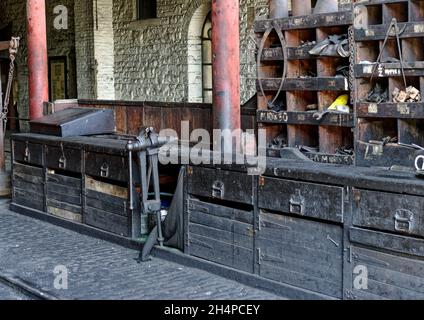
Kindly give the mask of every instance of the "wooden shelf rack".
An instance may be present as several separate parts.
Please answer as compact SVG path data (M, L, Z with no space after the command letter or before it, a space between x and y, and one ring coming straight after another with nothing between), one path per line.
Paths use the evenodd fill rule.
M395 17L398 26L402 58L407 86L413 86L424 93L424 1L382 1L370 0L356 3L354 9L355 15L354 19L355 63L354 69L355 83L355 102L356 126L355 139L356 143L355 162L357 166L379 166L383 167L402 166L413 168L415 158L419 150L405 145L414 145L424 146L424 101L398 103L394 102L392 94L395 89L405 90L404 85L399 53L395 33L391 32L386 45L382 47L392 21ZM376 84L388 90L388 101L383 101L379 103L367 101L368 94ZM381 62L376 63L381 51Z
M352 23L352 11L340 11L334 13L297 16L274 20L270 19L256 21L255 26L255 31L259 45L266 32L272 25L280 27L285 37L287 57L285 62L283 52L277 32L274 30L269 34L262 52L258 69L258 110L257 114L258 126L267 130L267 140L269 144L278 136L283 137L288 147L310 147L315 151L304 153L315 161L334 163L353 164L353 156L338 155L338 148L354 148L353 129L354 124L353 107L350 114L327 114L320 120L316 120L313 116L315 112L326 110L339 95L350 93L348 77L336 76L336 69L340 66L349 66L349 58L314 56L308 53L317 44L331 35L339 35L348 34L348 30ZM279 89L284 68L284 62L287 63L287 74L284 84L276 102L282 108L278 112L268 109L268 102L272 101ZM271 147L267 150L269 156L280 157L280 149L276 147ZM311 111L306 108L311 105L316 105L317 110ZM261 94L259 81L261 82L265 95Z

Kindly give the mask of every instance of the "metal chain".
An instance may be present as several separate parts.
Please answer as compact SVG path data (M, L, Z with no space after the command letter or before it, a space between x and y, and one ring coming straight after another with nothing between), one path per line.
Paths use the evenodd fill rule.
M9 54L10 64L9 68L8 81L5 96L3 108L0 113L0 120L3 121L3 129L5 132L6 128L7 122L7 117L9 110L10 96L13 83L14 74L15 66L14 64L15 60L15 56L17 53L19 45L19 42L20 38L12 38L11 42L10 43Z
M354 69L356 57L355 43L354 38L354 28L355 27L351 26L348 29L348 36L350 52L349 63L349 84L350 94L351 104L353 105L355 101L355 80Z

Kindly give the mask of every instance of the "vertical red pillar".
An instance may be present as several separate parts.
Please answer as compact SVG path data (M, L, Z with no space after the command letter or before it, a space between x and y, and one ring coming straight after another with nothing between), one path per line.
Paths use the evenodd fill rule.
M43 116L43 102L48 101L48 69L47 46L46 25L45 0L27 0L27 35L28 57L29 85L29 105L30 119L35 119Z
M212 41L213 63L213 121L214 129L229 129L231 130L240 129L241 118L240 113L240 45L239 22L239 0L212 0Z

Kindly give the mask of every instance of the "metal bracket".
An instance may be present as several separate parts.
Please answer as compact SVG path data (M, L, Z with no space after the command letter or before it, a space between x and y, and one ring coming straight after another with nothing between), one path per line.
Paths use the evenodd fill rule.
M262 261L262 257L261 248L257 248L257 264L260 265L261 265Z
M220 181L215 181L212 187L212 197L215 198L219 199L223 199L225 192L225 190L224 183Z
M414 221L415 221L414 217L414 213L408 210L404 209L400 209L395 212L394 222L395 220L395 225L394 227L396 231L407 233L411 233L413 231L414 227Z
M103 163L103 164L100 169L100 176L104 178L108 178L109 176L109 167L107 163Z
M61 142L61 157L59 159L59 163L58 165L60 169L65 169L66 167L66 157L65 157L63 144Z
M301 195L301 191L298 189L296 189L296 194L292 195L290 199L290 213L298 214L303 215L305 214L305 198Z
M24 160L25 162L29 162L30 161L30 157L29 144L27 141L26 144L24 152Z

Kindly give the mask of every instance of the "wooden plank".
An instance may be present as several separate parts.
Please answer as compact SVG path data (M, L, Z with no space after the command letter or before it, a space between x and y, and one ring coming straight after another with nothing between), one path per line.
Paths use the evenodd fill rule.
M377 104L360 102L362 103L357 103L357 117L376 118L385 118L408 119L424 119L424 102L412 103L383 103Z
M35 167L17 163L14 163L13 166L13 172L16 173L21 173L30 176L34 176L43 178L44 176L43 169L38 167Z
M326 164L351 165L355 164L354 163L354 156L352 155L346 155L330 154L320 153L304 152L305 156L306 156L311 160L315 162Z
M289 78L285 79L283 87L283 91L320 91L324 90L331 91L349 91L349 86L347 78L341 77L308 77L306 78ZM265 79L257 80L257 90L260 91L259 82L261 80L264 91L276 91L280 88L281 78L267 78Z
M218 240L197 235L190 235L189 240L190 254L202 258L224 265L232 267L246 272L253 273L253 263L254 265L253 251L226 243Z
M144 121L144 124L148 124L149 126L153 127L159 132L162 128L162 108L152 107L147 103L146 102L144 109L143 117Z
M307 219L278 214L273 214L261 212L259 216L259 228L265 231L259 233L259 237L267 238L266 234L272 234L272 230L277 233L282 233L286 234L294 232L299 232L302 236L305 234L313 235L323 240L322 243L331 243L337 247L329 238L333 239L340 247L340 243L335 239L340 237L340 227L332 224L329 224Z
M320 27L324 27L346 25L351 25L353 21L352 12L350 11L341 11L333 13L325 14L318 14L303 16L299 16L280 19L273 20L265 19L257 20L254 25L254 31L258 33L262 33L266 31L274 20L280 27L283 30L308 29Z
M310 249L305 246L305 244L295 245L287 242L283 245L279 242L268 240L258 242L257 247L261 249L261 254L265 257L269 257L269 259L276 258L285 258L302 261L302 263L308 263L325 269L328 268L332 268L335 273L339 269L341 278L341 273L342 259L340 243L342 238L333 240L339 242L338 254L334 254L334 252L321 251L316 249ZM328 240L328 246L330 249L330 243Z
M424 262L421 260L386 253L355 246L352 249L353 257L357 263L360 263L376 270L368 276L372 277L374 280L402 287L424 293L424 280L423 276L424 272Z
M104 230L123 236L127 237L129 234L130 227L128 224L128 219L122 216L97 209L89 207L86 207L83 215L85 224L93 226L98 228Z
M259 184L258 203L260 208L295 214L337 222L343 222L344 204L344 196L342 187L315 184L281 179L269 178L264 178L262 183Z
M49 173L47 173L46 182L66 186L70 188L75 188L73 189L81 190L81 186L82 180L78 178L71 177L57 174Z
M201 214L203 213L189 211L189 222L200 225L206 226L217 229L233 233L239 235L250 237L253 237L253 225L246 224L221 218L206 214Z
M120 215L127 217L128 215L128 208L126 204L126 202L121 199L121 203L120 204L117 200L115 203L110 202L102 201L102 199L97 199L86 196L86 205L97 209Z
M384 40L386 34L390 24L384 24L382 25L374 25L370 26L366 29L354 29L354 35L355 41L367 41ZM399 30L405 30L398 36L402 39L406 38L410 38L423 37L424 35L424 22L410 22L406 23L398 23Z
M13 180L19 180L28 183L38 185L43 185L44 183L44 178L42 177L30 175L18 172L19 171L14 171L13 174Z
M353 224L356 226L399 233L421 236L424 236L424 219L421 213L424 207L424 198L401 194L397 194L355 189L354 194Z
M308 45L300 47L287 47L287 60L293 60L316 59L317 56L309 54L309 51L316 45ZM264 48L262 56L261 61L265 62L266 61L282 61L284 60L282 48L280 47L278 48Z
M71 221L81 223L82 221L82 216L81 214L77 214L75 213L62 208L53 207L51 206L47 206L47 212L52 215Z
M85 185L86 189L112 196L117 197L124 199L128 199L128 190L129 189L118 186L102 182L94 179L86 175L85 180Z
M365 258L365 261L359 259L355 261L356 265L360 264L367 266L368 275L368 279L384 285L388 287L395 287L402 291L406 291L411 295L416 297L420 297L421 300L424 296L424 279L420 276L413 276L406 274L375 266L371 264L364 264L369 260ZM371 290L373 288L368 288Z
M355 243L358 243L395 252L408 254L420 257L424 257L424 241L423 239L407 237L399 235L394 235L386 233L374 231L367 230L354 227L351 227L349 234L350 240Z
M317 111L309 112L295 112L291 111L285 112L276 112L269 110L257 110L257 119L258 123L283 124L291 124L314 125L333 126L354 127L354 118L353 114L341 113L337 113L329 114L325 115L322 120L317 120L314 117L314 113Z
M227 207L220 205L210 203L197 200L190 197L189 199L189 203L188 207L190 211L194 211L206 214L214 215L215 216L246 223L247 224L253 225L254 221L254 214L251 210L251 212L233 208Z
M127 107L127 134L134 135L138 135L140 132L141 127L144 125L143 118L143 108L137 107Z
M197 235L214 239L218 239L223 242L229 243L236 246L245 248L253 251L254 243L253 234L253 230L249 233L243 234L239 232L235 232L214 228L214 226L203 225L194 223L189 223L189 231L190 235ZM253 229L253 227L250 228Z
M37 210L42 211L44 210L44 195L42 194L38 194L29 192L25 190L17 188L13 188L12 201L14 203L20 205Z
M59 209L63 209L67 211L72 213L81 215L82 213L82 209L81 205L76 205L69 202L66 202L50 198L45 199L47 203L47 207L57 208Z
M271 266L276 269L282 269L281 272L284 272L284 270L290 270L306 275L322 279L322 280L330 282L335 283L340 287L341 278L340 276L342 272L341 268L341 261L338 264L340 267L336 267L333 265L327 265L311 263L311 261L300 255L296 256L284 255L282 254L278 256L269 254L261 250L261 259L260 261L261 265L267 265ZM283 246L280 250L284 251ZM263 243L266 249L265 243Z
M400 63L379 63L377 67L373 64L356 64L354 67L354 73L357 78L371 77L372 75L375 77L402 77L402 71ZM424 62L420 61L415 62L404 62L404 68L405 76L424 76Z
M43 194L44 192L44 186L43 184L33 183L29 183L28 181L24 180L17 176L16 175L13 179L13 186L19 189L26 190L36 194Z
M342 292L341 284L336 285L335 283L323 281L321 278L314 277L310 275L299 273L293 270L289 270L277 268L273 265L271 265L264 263L260 269L260 276L280 282L289 284L306 289L325 294L338 298L341 298Z
M77 197L81 197L82 191L81 193L81 188L70 187L66 185L62 185L55 183L51 182L47 182L47 192L49 192L64 195L62 196Z

